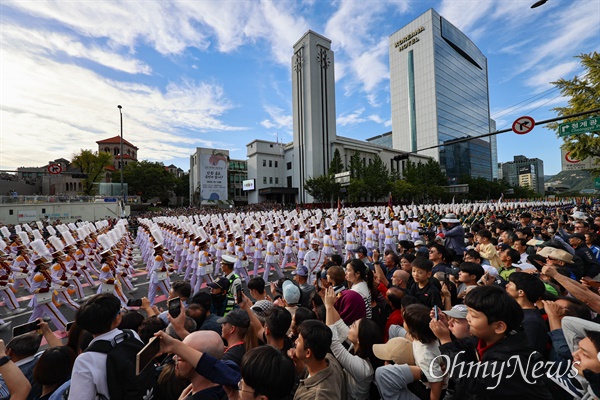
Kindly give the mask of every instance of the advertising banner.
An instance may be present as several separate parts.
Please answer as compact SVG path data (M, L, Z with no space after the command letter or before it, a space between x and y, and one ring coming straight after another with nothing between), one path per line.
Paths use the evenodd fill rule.
M589 157L583 160L579 160L572 157L570 153L563 149L561 149L562 171L584 170L591 169L593 166L592 159L593 158Z
M242 184L243 184L243 191L250 191L255 190L255 183L254 179L249 179L251 180L244 180Z
M203 205L207 205L216 204L217 201L227 201L228 197L227 188L227 173L228 165L227 156L223 154L217 153L215 154L200 154L200 172L201 200Z
M18 211L18 221L21 222L30 222L38 220L37 215L37 211L35 210L20 210L22 211Z

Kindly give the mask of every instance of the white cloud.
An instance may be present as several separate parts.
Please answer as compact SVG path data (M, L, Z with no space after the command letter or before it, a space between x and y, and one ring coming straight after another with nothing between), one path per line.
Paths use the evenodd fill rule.
M572 49L581 47L584 43L589 42L592 48L598 48L599 31L598 24L598 18L600 10L597 2L575 2L571 3L565 8L552 13L546 23L551 24L552 29L544 31L543 35L538 35L534 52L527 57L528 62L523 65L522 70L523 71L536 66L543 60L551 63L556 60L570 56L572 56Z
M32 55L45 56L52 58L58 58L65 55L72 57L85 59L113 69L133 74L151 74L151 67L139 60L123 56L111 50L94 45L86 46L75 38L68 35L56 32L28 29L12 25L2 27L3 40L2 41L3 46L26 51Z
M463 32L467 32L473 27L488 18L496 0L461 1L451 0L443 0L439 9L439 14L450 22Z
M372 91L383 81L389 79L389 72L388 65L383 61L388 54L388 43L387 39L383 39L373 48L367 50L358 56L354 58L353 63L354 70L363 84L364 90L368 93Z
M576 1L566 2L559 8L557 2L551 2L538 9L530 9L530 4L523 1L490 0L470 1L443 0L439 11L441 15L467 34L476 44L488 39L486 49L481 49L486 53L491 54L498 53L511 55L511 74L505 78L510 79L520 74L535 74L544 73L548 63L554 65L573 55L572 50L588 42L593 48L598 46L599 31L597 22L600 10L596 1ZM482 20L486 25L484 30L481 26Z
M536 111L538 112L542 108L547 109L555 106L559 106L565 104L567 100L566 98L559 94L553 93L519 106L508 109L500 109L492 110L491 114L491 118L495 120L496 124L496 129L499 130L510 128L514 120L519 117L525 115L533 115L532 113Z
M366 122L373 122L387 127L391 125L391 120L385 120L376 114L363 115L365 111L365 108L359 108L353 112L346 114L339 115L336 120L338 126L342 126L355 125L360 124Z
M349 114L343 114L338 116L336 121L339 126L355 125L364 122L368 120L362 116L365 110L364 108L361 108Z
M125 46L132 49L141 44L147 44L163 55L180 54L188 47L194 47L203 50L209 47L213 35L219 51L227 53L232 52L247 44L252 44L258 40L264 40L270 45L271 51L279 64L289 65L292 46L302 33L308 29L308 23L295 13L296 7L287 2L257 1L194 1L182 0L160 1L129 1L117 3L110 1L76 2L49 1L45 2L26 2L15 0L3 1L3 7L13 8L40 18L56 21L85 36L108 39L109 43L117 48Z
M580 68L579 62L575 61L562 63L549 68L541 69L535 74L530 77L526 82L527 86L537 89L537 91L542 91L552 86L550 83L562 78L566 77L570 79L574 72Z
M559 94L556 94L540 99L528 104L525 112L525 114L529 114L543 107L547 109L548 108L566 103L567 99L563 96Z
M339 1L339 7L326 24L325 35L332 40L332 46L337 55L342 55L348 58L348 68L352 70L353 77L360 82L362 89L366 92L371 92L382 82L389 79L387 60L387 37L383 38L373 33L372 27L384 19L388 10L386 2L369 2L368 4L352 1Z
M336 59L334 65L334 71L335 81L336 83L346 76L347 65L342 61L340 61Z
M0 56L2 60L0 105L2 112L0 127L2 138L2 152L11 155L23 155L22 159L29 163L42 165L58 155L68 157L82 148L95 148L95 141L118 135L120 131L117 104L122 104L124 118L123 125L125 137L140 148L139 158L158 160L189 156L198 143L202 143L202 135L206 132L239 130L244 128L224 124L220 119L232 106L218 85L188 81L168 84L164 92L147 85L111 80L76 65L70 65L47 59L43 62L1 45ZM0 161L3 168L16 167L24 163L4 158ZM221 142L228 142L225 135Z
M270 28L263 36L271 45L271 49L275 57L277 62L283 65L290 66L292 51L293 46L300 37L304 33L308 30L309 26L308 22L303 18L294 13L294 7L289 7L290 3L284 2L275 2L264 0L261 1L262 15L264 19L263 23Z
M285 111L283 109L273 106L265 106L264 109L269 115L270 118L262 121L260 123L262 126L268 129L283 129L289 131L293 131L293 116L290 114L285 114Z
M377 95L374 93L370 93L368 94L367 94L366 98L368 102L371 107L379 107L380 105L380 104L377 100Z
M3 3L3 7L14 8L40 18L56 21L85 36L100 38L107 38L112 45L134 48L140 42L149 44L162 54L179 54L188 46L193 46L199 48L206 48L209 43L205 35L196 27L197 21L185 13L186 9L173 2L137 1L116 2L108 1L78 2L51 1L39 2L27 2L15 0L8 0Z
M385 122L381 117L375 114L372 114L368 116L368 120L372 121L378 124L384 124Z

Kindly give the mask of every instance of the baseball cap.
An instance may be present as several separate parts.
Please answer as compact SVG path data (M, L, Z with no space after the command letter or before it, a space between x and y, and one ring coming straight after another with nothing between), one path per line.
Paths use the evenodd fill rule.
M421 240L416 240L414 243L415 246L423 246L424 244L425 243Z
M319 275L321 279L327 279L327 274L328 270L324 269L322 270L321 270Z
M250 324L250 319L248 315L244 310L240 309L233 309L224 316L218 319L217 323L221 324L225 323L229 323L234 326L245 328L248 328Z
M441 311L444 313L449 317L457 319L466 319L467 313L467 308L466 306L462 304L458 304L458 305L453 306L451 310L445 311Z
M386 344L373 344L373 353L378 358L385 361L392 361L396 364L403 364L414 365L415 361L413 355L412 346L412 342L402 337L397 337L390 339Z
M300 289L296 286L290 281L285 281L282 286L283 292L283 297L287 303L291 305L299 303L300 299Z
M313 238L311 241L311 245L313 244L317 244L320 245L321 243L320 239L316 238Z
M229 281L226 277L221 277L215 281L208 283L207 286L217 289L222 289L226 292L229 288Z
M308 276L308 271L307 267L303 266L298 266L296 270L292 272L292 274L302 276L304 277Z
M576 238L584 242L585 242L585 235L581 233L575 233L571 235L571 238Z
M258 316L263 318L265 317L268 310L269 310L273 307L273 303L271 301L267 300L259 300L251 307L252 311Z
M354 253L361 253L365 255L369 254L365 246L358 246L354 251Z

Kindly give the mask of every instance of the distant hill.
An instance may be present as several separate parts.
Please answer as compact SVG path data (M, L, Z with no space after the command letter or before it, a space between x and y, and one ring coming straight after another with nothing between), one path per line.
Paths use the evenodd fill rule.
M594 189L594 178L589 171L583 170L578 171L562 171L556 175L545 181L546 184L559 185L567 185L570 187L569 191L577 191Z

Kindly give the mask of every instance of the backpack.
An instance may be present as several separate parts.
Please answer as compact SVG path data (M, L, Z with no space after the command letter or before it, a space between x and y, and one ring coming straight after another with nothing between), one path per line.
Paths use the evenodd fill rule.
M151 400L155 397L157 380L155 368L149 366L142 371L140 375L136 375L136 354L143 349L144 343L135 337L131 330L125 329L112 340L100 340L93 343L85 350L107 354L106 370L109 395L111 400Z

